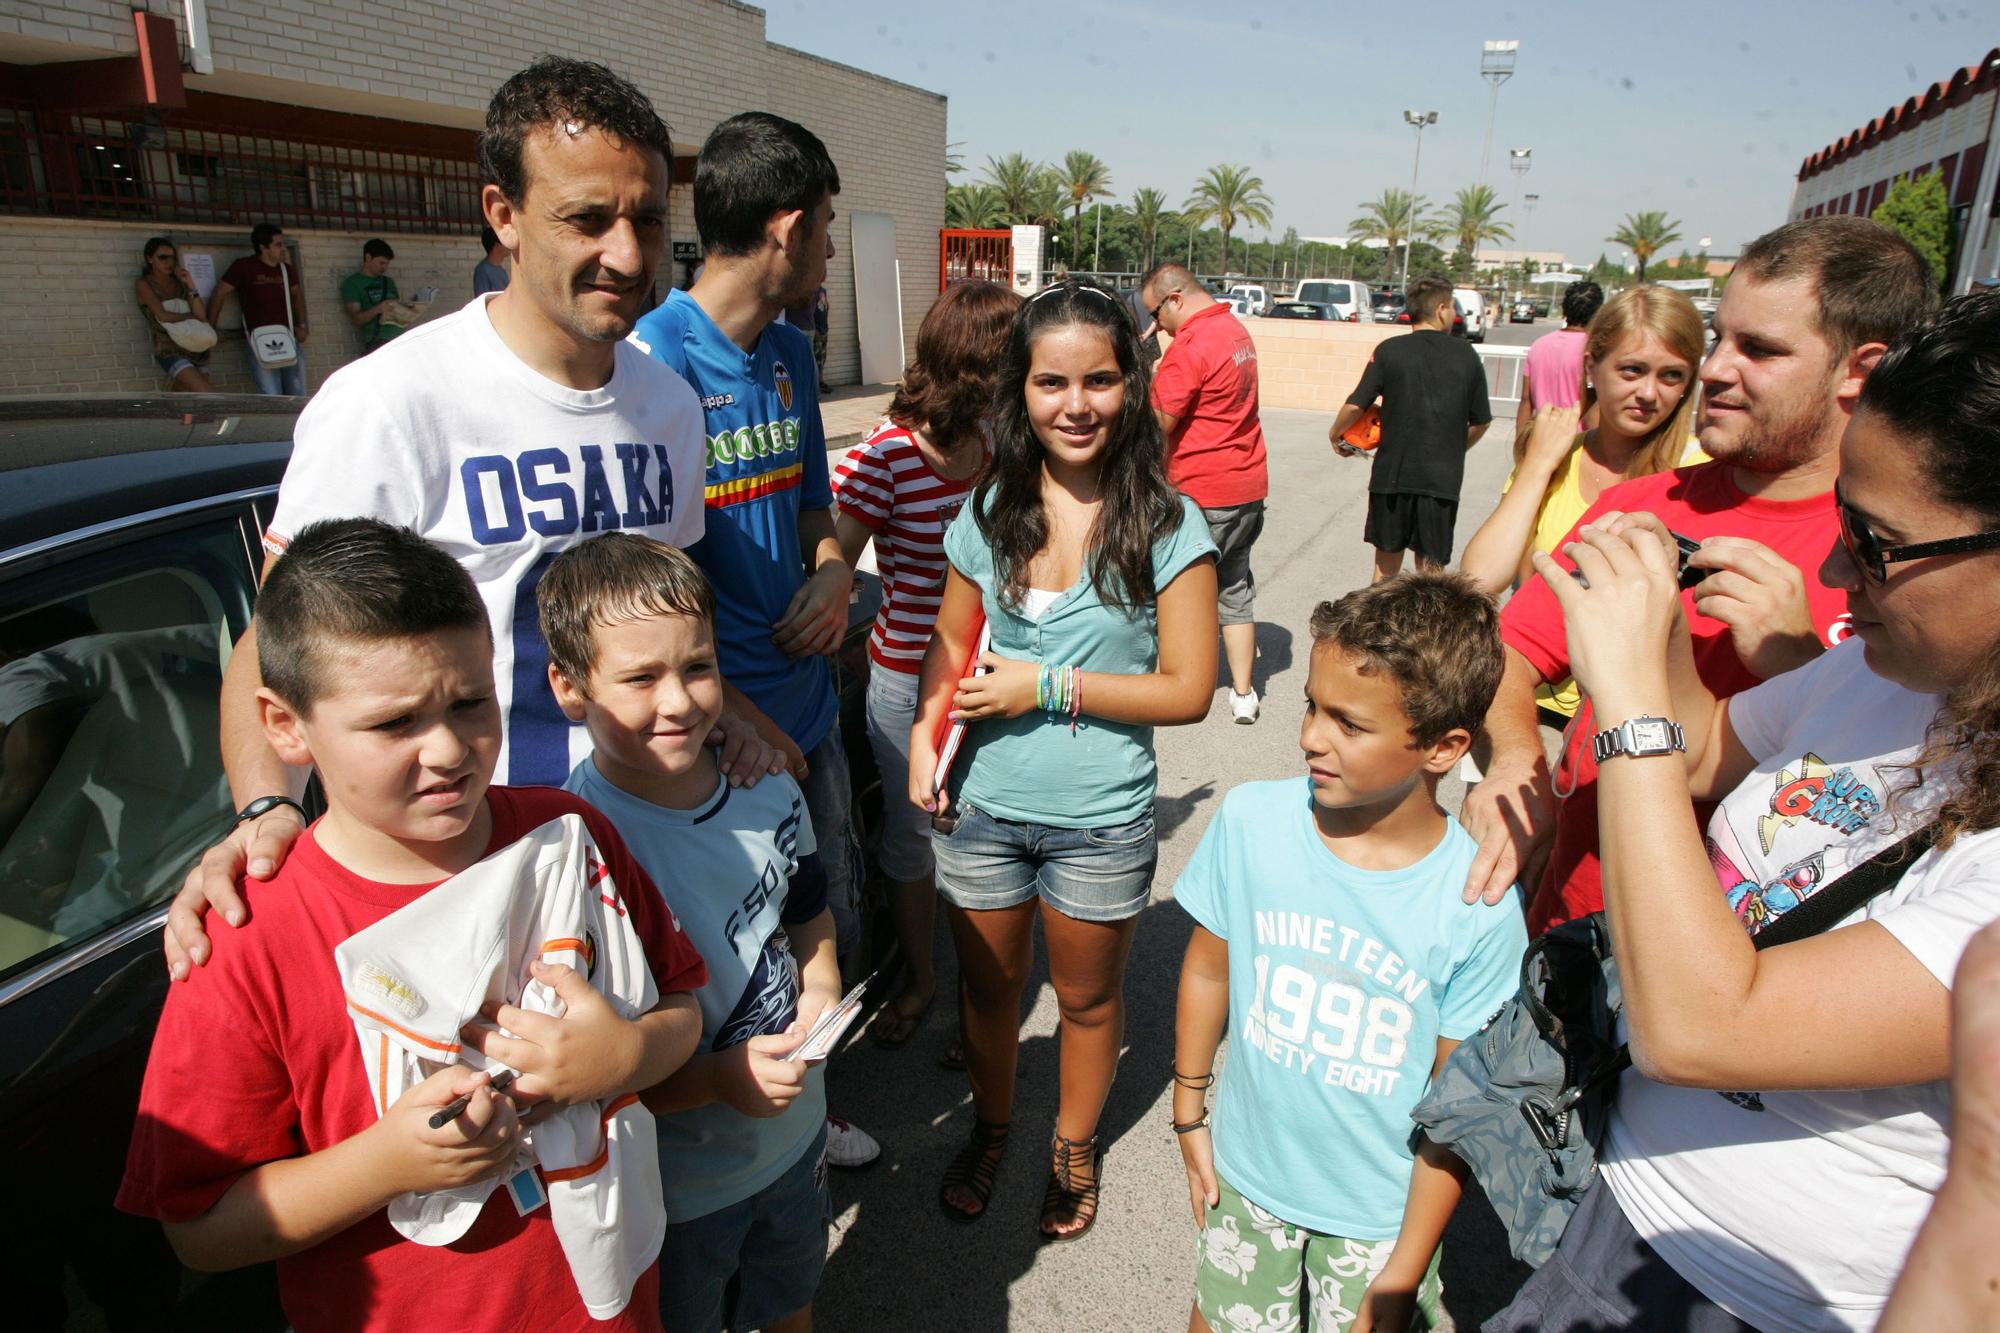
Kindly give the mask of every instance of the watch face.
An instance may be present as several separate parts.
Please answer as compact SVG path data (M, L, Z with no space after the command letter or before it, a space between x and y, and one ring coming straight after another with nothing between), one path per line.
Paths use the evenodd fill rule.
M1643 752L1671 749L1671 738L1667 723L1664 719L1646 718L1631 722L1632 736L1635 750Z

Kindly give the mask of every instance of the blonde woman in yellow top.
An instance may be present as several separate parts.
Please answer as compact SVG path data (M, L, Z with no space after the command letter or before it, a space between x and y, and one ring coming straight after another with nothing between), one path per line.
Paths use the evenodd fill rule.
M1692 439L1697 373L1706 345L1702 320L1689 298L1677 291L1650 285L1631 288L1608 300L1588 325L1581 401L1575 406L1536 411L1527 438L1514 440L1515 467L1501 501L1466 547L1460 567L1487 593L1498 596L1531 573L1530 552L1551 552L1605 489L1628 480L1706 459ZM1580 698L1573 681L1542 689L1537 701L1561 723L1574 715ZM1578 434L1577 423L1595 405L1599 425Z

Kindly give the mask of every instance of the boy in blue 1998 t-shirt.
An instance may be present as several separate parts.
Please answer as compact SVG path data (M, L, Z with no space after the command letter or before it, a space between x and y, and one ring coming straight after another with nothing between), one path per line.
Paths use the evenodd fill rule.
M1193 1327L1302 1329L1339 1333L1354 1326L1431 1328L1442 1318L1437 1243L1462 1190L1464 1165L1425 1140L1412 1152L1410 1111L1445 1058L1513 994L1526 938L1518 903L1466 906L1459 895L1477 845L1436 802L1437 780L1464 755L1501 679L1502 655L1494 606L1458 575L1421 573L1381 582L1316 609L1302 739L1309 778L1245 784L1229 792L1173 891L1197 924L1184 961L1177 1026L1174 1113L1202 1242ZM1224 1027L1233 1041L1215 1107L1212 1142L1205 1094Z

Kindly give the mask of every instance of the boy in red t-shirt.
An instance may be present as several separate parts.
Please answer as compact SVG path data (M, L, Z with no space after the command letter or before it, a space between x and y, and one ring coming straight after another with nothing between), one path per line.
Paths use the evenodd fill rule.
M447 555L406 529L352 518L307 526L272 569L259 603L264 734L287 763L317 768L329 805L271 881L246 883L255 919L238 929L217 923L214 961L168 995L148 1068L118 1207L156 1218L187 1265L216 1271L276 1259L284 1310L297 1330L407 1328L417 1308L450 1309L454 1329L658 1329L657 1266L639 1273L622 1310L600 1323L586 1309L545 1193L564 1173L516 1170L529 1108L605 1102L662 1082L689 1057L701 1019L687 991L705 982L705 967L608 822L577 798L556 790L489 788L501 736L486 611L467 573ZM600 937L575 950L603 974L604 951L635 936L661 1000L629 1020L583 974L536 960L528 972L560 999L560 1017L500 1004L460 1031L459 1042L519 1075L503 1094L444 1049L445 1065L380 1111L334 952L337 946L545 824L573 815L588 833ZM386 1210L394 1199L473 1185L509 1173L451 1244L414 1244ZM385 979L383 1004L414 1026L436 1000ZM386 1036L377 1077L389 1078Z

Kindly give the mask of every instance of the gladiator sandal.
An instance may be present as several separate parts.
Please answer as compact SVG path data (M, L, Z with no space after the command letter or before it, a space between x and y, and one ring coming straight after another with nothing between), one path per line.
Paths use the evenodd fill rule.
M1006 1145L1010 1126L1006 1122L994 1123L975 1118L969 1142L953 1157L941 1181L939 1200L946 1213L957 1221L969 1223L983 1216L993 1190L998 1166ZM965 1189L977 1202L978 1208L967 1209L954 1202L948 1192L955 1187Z
M1047 1242L1067 1242L1079 1239L1091 1229L1097 1217L1104 1150L1097 1135L1078 1141L1071 1141L1058 1134L1052 1137L1052 1171L1044 1193L1038 1224L1042 1239ZM1091 1179L1080 1188L1075 1185L1074 1172L1086 1167L1091 1168ZM1082 1224L1069 1231L1051 1230L1052 1225L1079 1220Z

